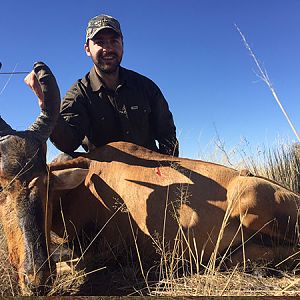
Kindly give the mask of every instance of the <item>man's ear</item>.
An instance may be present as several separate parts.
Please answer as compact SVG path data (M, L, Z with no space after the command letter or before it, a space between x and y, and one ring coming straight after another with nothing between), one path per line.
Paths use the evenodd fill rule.
M87 55L87 56L91 56L89 45L89 39L84 45L84 49Z
M76 188L78 186L84 181L87 175L89 170L88 169L74 168L69 168L71 169L62 170L52 171L53 181L53 186L54 190L64 190Z

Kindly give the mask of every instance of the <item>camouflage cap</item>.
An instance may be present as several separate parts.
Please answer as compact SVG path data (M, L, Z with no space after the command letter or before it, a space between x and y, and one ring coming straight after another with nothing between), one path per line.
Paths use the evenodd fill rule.
M86 31L86 41L88 41L88 39L92 39L100 30L108 28L113 30L122 37L122 34L120 24L116 19L110 16L106 15L100 15L92 18L88 23L88 25Z

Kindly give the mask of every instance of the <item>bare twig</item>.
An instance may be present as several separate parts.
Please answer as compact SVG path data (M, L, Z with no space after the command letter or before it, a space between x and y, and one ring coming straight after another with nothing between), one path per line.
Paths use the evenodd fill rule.
M2 93L3 93L12 77L14 72L15 72L16 68L17 68L17 64L16 64L8 79L3 87L0 92L0 97Z
M20 71L16 72L0 72L0 75L14 75L27 74L31 72L23 71L18 72Z
M253 59L258 69L259 73L259 77L266 83L284 115L298 140L300 143L300 138L288 115L281 103L271 82L269 77L265 69L262 68L261 65L255 55L247 41L245 37L237 25L235 23L235 26L239 33L242 38L244 44L246 48L249 52Z

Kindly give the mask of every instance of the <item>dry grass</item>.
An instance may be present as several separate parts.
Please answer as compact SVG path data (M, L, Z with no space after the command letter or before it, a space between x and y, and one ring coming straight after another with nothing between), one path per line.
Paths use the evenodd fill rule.
M293 276L289 276L286 274L283 278L273 277L263 277L258 275L248 274L244 272L236 270L229 272L217 272L212 275L196 275L189 277L178 278L172 282L162 281L158 284L155 290L151 292L151 295L158 296L264 296L268 295L281 296L293 296L300 295L300 282Z
M295 143L290 145L283 144L279 145L275 150L269 150L264 152L264 159L262 164L258 166L255 166L252 160L252 168L256 174L264 176L280 183L293 191L300 193L300 147L298 143Z

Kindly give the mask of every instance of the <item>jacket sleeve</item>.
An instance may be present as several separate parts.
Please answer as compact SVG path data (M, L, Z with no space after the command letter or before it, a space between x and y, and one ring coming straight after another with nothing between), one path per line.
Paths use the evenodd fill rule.
M155 138L158 142L159 146L159 153L171 155L178 157L179 153L179 146L178 141L176 137L176 129L173 118L172 113L170 112L168 104L162 93L157 85L152 81L151 96L151 121L153 130L155 134Z
M50 137L51 142L61 151L67 153L71 153L75 151L81 144L88 131L89 125L89 120L85 97L77 82L70 89L66 94L61 105L60 114L55 127Z

